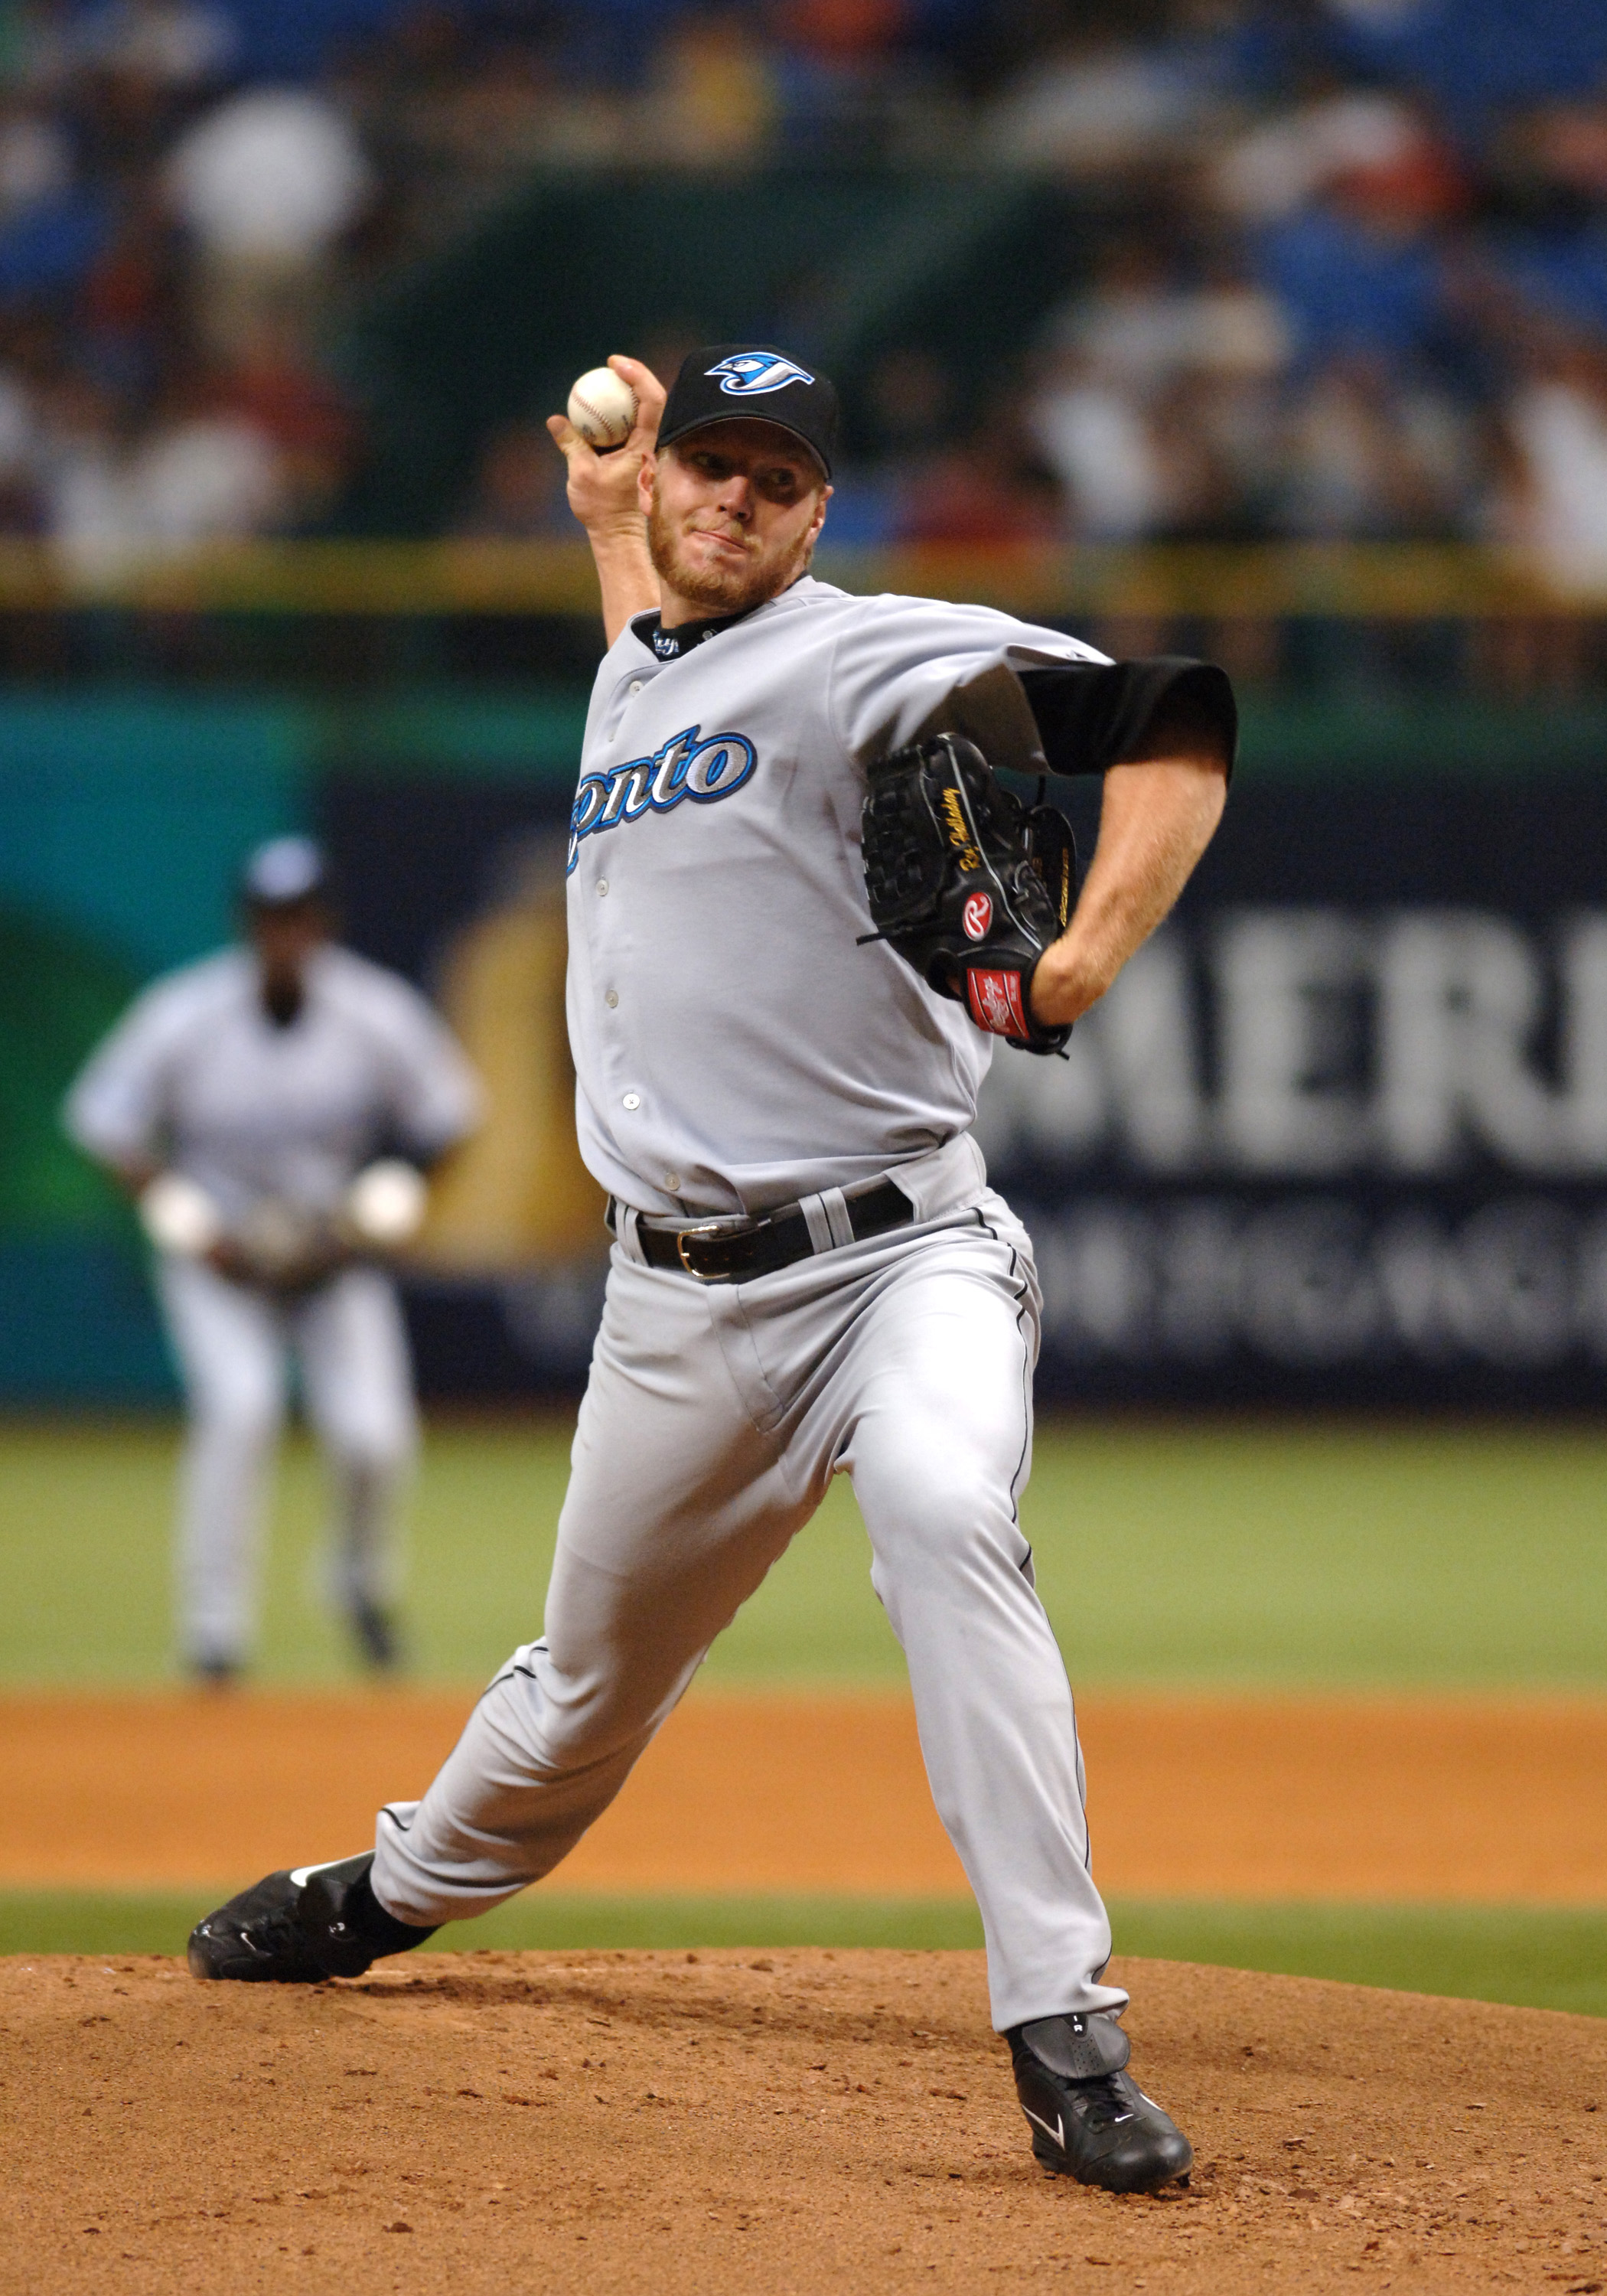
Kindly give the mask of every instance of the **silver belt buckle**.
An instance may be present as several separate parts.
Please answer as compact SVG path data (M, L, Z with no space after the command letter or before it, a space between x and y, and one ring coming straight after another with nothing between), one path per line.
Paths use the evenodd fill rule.
M676 1240L677 1256L684 1270L699 1281L710 1280L702 1276L687 1259L686 1245L688 1241L717 1234L721 1232L719 1222L711 1222L676 1232Z

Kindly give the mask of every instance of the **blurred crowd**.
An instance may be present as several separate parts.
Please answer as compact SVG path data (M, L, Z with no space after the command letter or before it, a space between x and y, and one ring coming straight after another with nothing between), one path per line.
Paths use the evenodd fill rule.
M838 536L867 541L1306 537L1497 539L1537 551L1562 584L1607 586L1607 5L1593 0L0 0L0 531L50 534L85 560L215 536L316 531L334 514L364 452L362 419L319 351L333 320L381 271L458 232L535 166L942 163L1033 170L1076 191L1079 242L1045 252L1066 290L1032 343L1004 346L990 394L948 369L928 341L892 347L876 366L833 518ZM492 438L456 521L464 532L544 535L564 528L554 457L534 419Z

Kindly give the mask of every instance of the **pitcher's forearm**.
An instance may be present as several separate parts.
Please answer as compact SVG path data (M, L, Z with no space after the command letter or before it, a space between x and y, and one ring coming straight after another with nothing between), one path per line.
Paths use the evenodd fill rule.
M649 555L644 522L638 518L632 523L587 531L598 574L606 642L611 648L634 616L659 609L660 587Z
M1032 979L1032 1007L1037 1018L1048 1026L1076 1021L1106 992L1126 963L1168 913L1209 841L1222 815L1226 788L1226 770L1213 760L1177 759L1116 766L1106 774L1098 844L1067 933L1045 951Z
M636 396L636 418L628 439L616 450L599 455L562 414L551 416L546 426L567 465L567 496L572 512L587 534L598 572L606 640L611 648L634 616L658 609L661 595L647 547L641 478L653 454L659 421L667 395L652 371L640 362L615 353L607 363Z

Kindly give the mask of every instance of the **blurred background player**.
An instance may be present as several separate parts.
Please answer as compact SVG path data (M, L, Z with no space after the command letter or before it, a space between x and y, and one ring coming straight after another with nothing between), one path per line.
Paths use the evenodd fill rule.
M325 1452L335 1490L330 1586L367 1663L384 1669L398 1656L393 1620L396 1505L417 1445L411 1367L396 1288L380 1260L416 1229L424 1210L424 1172L474 1128L480 1097L472 1070L443 1022L411 984L333 942L335 919L323 855L311 840L287 836L261 846L245 865L240 893L245 941L166 976L147 988L86 1065L68 1097L68 1129L135 1194L158 1256L156 1283L189 1407L177 1526L178 1627L184 1661L201 1677L225 1681L250 1658L255 1633L262 1527L292 1364L306 1413Z

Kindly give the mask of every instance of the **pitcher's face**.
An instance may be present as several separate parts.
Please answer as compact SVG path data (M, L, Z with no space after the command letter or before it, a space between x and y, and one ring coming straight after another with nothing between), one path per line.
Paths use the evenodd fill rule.
M751 419L734 419L705 426L672 444L643 467L642 495L652 563L672 597L700 615L738 613L780 594L807 568L832 491L812 454L794 435L779 426Z

